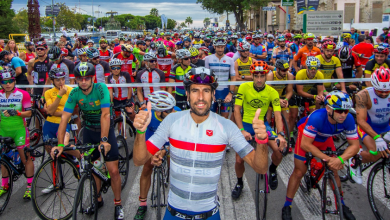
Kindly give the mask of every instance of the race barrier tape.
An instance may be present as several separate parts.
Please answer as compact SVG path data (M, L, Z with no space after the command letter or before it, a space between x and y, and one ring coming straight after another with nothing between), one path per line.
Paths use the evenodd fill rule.
M329 83L352 82L356 82L371 81L371 79L369 78L360 78L358 79L354 78L351 78L347 79L335 79L313 80L288 80L272 81L268 81L265 83L269 85L292 84L298 84L319 83ZM183 82L176 82L174 83L137 83L115 84L107 84L108 87L160 87L164 87L183 86ZM54 86L52 85L16 85L16 87L21 88L51 88ZM240 85L243 83L248 82L250 81L226 81L222 82L218 82L219 87L220 86L225 85ZM67 85L71 87L75 87L78 85Z

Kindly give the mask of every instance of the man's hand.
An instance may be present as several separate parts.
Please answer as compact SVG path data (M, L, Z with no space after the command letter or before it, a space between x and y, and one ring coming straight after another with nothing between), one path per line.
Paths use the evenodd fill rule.
M280 99L280 104L282 108L284 108L288 107L288 101L284 99Z
M344 166L341 162L341 160L339 158L329 157L328 158L323 160L325 162L326 162L331 170L341 170Z
M155 166L160 166L162 164L162 160L166 152L164 151L166 150L162 150L158 151L155 155L152 156L151 160L151 164Z
M255 115L254 120L253 118L252 124L255 134L257 137L257 139L262 140L267 139L268 135L266 131L266 127L263 120L260 120L259 118L261 111L260 107L256 112Z
M317 95L316 98L316 102L319 103L324 101L325 97L321 95Z
M226 97L225 96L224 103L228 103L231 102L232 98L232 93L231 95L230 91Z
M57 158L61 155L63 151L63 147L54 147L51 149L51 153L50 154L53 160L54 160L54 158L55 154L54 153L56 149L58 151Z
M104 147L104 155L105 157L110 150L111 149L111 145L109 143L105 142L100 142L100 145L98 148L99 152L101 152L101 148L100 147L102 144Z
M147 105L147 111L139 111L139 112L135 117L134 122L133 124L136 129L142 132L143 132L148 128L146 127L150 124L151 118L151 102L148 102Z
M348 86L350 90L351 90L355 91L357 88L357 86L352 84Z
M244 130L241 131L241 132L247 141L250 140L252 140L252 135L248 132Z
M59 91L58 94L60 96L61 96L65 95L67 91L67 88L64 84L63 86L61 86Z
M278 147L280 152L284 152L283 151L287 146L287 142L283 136L279 135L278 136L276 139L278 139L280 141L280 145Z
M380 137L376 139L375 142L377 150L378 151L380 152L383 158L388 157L388 154L390 154L390 152L388 148L387 144L383 138Z

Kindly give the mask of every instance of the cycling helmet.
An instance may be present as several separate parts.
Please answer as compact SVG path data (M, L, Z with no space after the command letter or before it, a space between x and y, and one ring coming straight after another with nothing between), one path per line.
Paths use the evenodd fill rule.
M250 67L250 72L253 74L259 74L259 73L263 74L267 74L269 72L267 63L264 61L254 61Z
M111 61L109 63L110 68L112 66L121 66L123 64L122 60L115 58L111 59Z
M175 99L170 93L166 91L160 90L161 91L156 91L150 94L148 94L148 101L150 101L152 106L152 110L157 111L164 111L172 109L176 106L176 101Z
M271 38L274 39L274 36L272 34L268 34L267 37L267 38Z
M91 77L95 76L95 69L93 64L86 62L80 62L80 63L76 65L74 71L74 75L76 78L79 77Z
M24 48L29 48L27 47L35 45L32 43L32 42L28 41L29 42L25 42L24 46L26 47Z
M145 37L145 41L152 41L152 37Z
M378 68L372 73L371 78L371 83L375 90L382 91L390 91L390 71L388 68L384 68L382 65L380 68Z
M183 41L184 42L186 42L187 41L191 43L191 39L189 37L185 37Z
M195 48L199 50L199 48L202 46L200 44L197 44L193 45L193 48Z
M162 43L160 44L159 45L157 49L157 53L159 57L164 57L168 54L167 51L166 46Z
M156 43L155 42L151 42L150 47L150 48L155 49L156 47Z
M304 35L304 39L315 39L315 35L311 33L308 33Z
M201 34L200 37L202 39L206 38L205 37L205 35Z
M215 46L225 46L227 44L225 39L221 37L214 39L213 44Z
M322 49L334 49L332 50L336 49L336 44L334 42L330 41L327 41L322 44Z
M309 69L309 67L314 67L319 68L320 66L320 60L317 58L313 56L308 56L310 57L307 57L306 61L306 65Z
M292 38L292 34L290 33L286 33L285 37L288 38Z
M77 50L77 56L84 55L86 55L86 49L85 48L81 48Z
M99 58L100 56L100 55L99 51L95 48L91 47L92 48L87 49L86 53L88 58L92 59L95 58Z
M105 38L101 38L99 41L99 44L104 43L108 43L108 42Z
M68 56L68 49L64 48L62 48L61 51L61 56L65 57Z
M147 52L149 53L145 53L144 57L144 61L156 60L157 58L156 54L151 52Z
M348 46L344 46L339 50L338 54L338 58L339 58L341 62L345 62L349 59L351 55L351 51Z
M40 46L41 46L47 49L48 47L46 43L42 41L38 41L35 45L36 48Z
M182 41L177 41L175 44L176 45L181 46L185 43Z
M48 52L48 54L47 54L49 59L51 60L55 60L59 59L62 53L61 49L59 47L55 46L51 48Z
M179 35L176 31L174 34L174 36L178 36Z
M9 51L5 50L4 50L0 52L0 61L4 59L4 56L8 55L11 53Z
M325 98L325 105L327 105L331 107L333 109L344 109L348 110L352 108L353 107L353 103L352 100L349 95L340 91L335 90L328 93L328 94Z
M313 39L314 44L315 43L318 43L318 40L317 39Z
M207 57L208 55L210 52L210 51L207 47L203 46L198 49L204 51L204 52L206 55Z
M255 34L253 37L253 39L260 38L262 38L262 36L258 34Z
M217 77L210 69L203 67L196 67L198 68L193 68L188 71L184 76L183 85L184 83L185 88L187 91L189 90L191 85L194 84L206 84L211 86L214 91L218 86Z
M238 39L238 36L236 35L232 35L231 38L234 39Z
M285 42L286 40L284 36L283 35L279 35L281 36L278 36L277 40L280 42Z
M166 32L165 35L166 36L171 36L171 33L170 32Z
M78 40L81 44L86 45L88 40L86 37L79 37Z
M180 59L191 57L191 54L189 50L185 49L180 49L176 51L176 56L179 60Z
M121 46L121 50L124 52L131 52L129 53L133 52L133 47L129 44L124 44Z
M378 53L388 55L389 53L389 49L383 46L379 46L375 48L374 49L374 53Z
M351 38L351 34L348 33L344 33L340 36L344 39L347 38Z
M62 69L55 67L50 70L48 75L50 79L57 79L64 78L66 74Z
M250 35L248 35L244 38L247 40L251 40L252 38L252 36Z
M164 32L162 32L161 31L160 36L164 36Z
M241 51L250 50L251 45L249 43L245 42L240 42L237 46L237 51Z
M288 61L282 59L278 59L275 63L275 67L282 70L285 70L290 68Z
M294 34L294 39L299 39L303 38L301 34L296 34L295 36Z
M87 43L91 43L94 44L94 41L91 39L90 38L87 42Z
M199 52L197 48L193 47L191 47L190 49L189 47L189 52L190 52L192 57L198 56L199 54Z
M15 79L16 75L15 71L11 68L7 68L9 69L4 69L0 70L0 81L4 80L5 79L12 78L10 79Z
M119 40L122 41L127 41L127 39L123 37L120 37Z
M137 40L136 43L136 45L142 44L143 45L147 43L143 40Z
M338 42L336 46L336 50L340 49L344 46L343 42Z
M199 33L195 33L194 36L194 38L200 38L200 34Z

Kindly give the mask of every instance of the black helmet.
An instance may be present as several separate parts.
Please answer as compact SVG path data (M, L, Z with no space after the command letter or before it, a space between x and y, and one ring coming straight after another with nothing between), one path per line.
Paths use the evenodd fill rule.
M86 51L87 57L91 59L95 58L100 57L100 52L95 48L92 47L90 48Z
M49 72L49 78L51 79L55 79L64 78L66 74L62 69L56 67L52 68Z
M349 58L351 56L351 52L348 46L343 46L343 47L339 49L339 51L338 56L341 62L346 62Z
M76 78L78 77L82 77L91 76L89 77L95 76L95 66L94 68L93 64L85 62L80 62L80 63L76 65L74 71L74 75Z
M32 42L28 41L27 42L26 41L24 45L26 49L30 46L34 45Z
M275 67L279 69L286 70L284 69L288 69L290 68L289 64L286 60L278 59L275 63Z
M196 67L198 68L193 68L188 71L184 76L184 78L183 83L186 90L189 90L191 85L194 84L206 84L211 86L214 91L218 86L217 77L213 72L213 71L207 68L203 67Z
M48 52L48 56L50 60L55 60L59 59L62 53L62 51L56 46L52 47Z
M136 45L142 44L142 45L146 44L144 40L137 40L136 43Z
M4 51L0 52L0 60L3 60L5 55L9 55L10 53L10 52L6 50L2 50Z
M156 47L156 46L155 42L151 42L150 47L150 48L155 49Z
M161 57L165 57L167 53L167 51L165 46L162 42L158 47L157 52L158 56Z
M88 40L86 37L81 36L81 37L78 38L78 40L81 44L86 45Z

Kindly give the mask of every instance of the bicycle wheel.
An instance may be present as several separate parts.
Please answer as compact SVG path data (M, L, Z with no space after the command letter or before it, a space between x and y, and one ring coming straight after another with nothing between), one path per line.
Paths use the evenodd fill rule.
M83 143L83 137L84 127L82 123L81 129L80 127L79 131L77 135L78 139L80 142L81 143Z
M282 118L283 126L283 131L285 134L285 136L284 137L287 143L287 147L282 151L283 156L287 155L289 151L290 143L289 144L290 140L289 135L290 135L289 131L288 124L283 114L281 114ZM274 131L277 133L281 132L277 130L276 125L276 121L274 124Z
M256 214L256 219L259 220L266 219L267 202L268 184L268 178L267 174L256 174L255 198Z
M134 143L135 139L135 137L132 123L130 120L126 120L126 132L125 134L122 130L123 126L122 124L123 120L121 116L114 120L114 128L115 134L116 136L121 135L122 137L126 137L125 141L127 144L127 140L130 143ZM128 156L129 160L132 159L133 155L133 147L131 146L126 145L128 149Z
M97 220L98 211L97 210L97 190L96 183L92 175L84 174L81 178L78 185L73 206L73 214L72 216L73 220L82 219L92 219Z
M161 202L161 187L163 187L162 184L161 176L162 174L161 169L156 169L159 171L156 173L157 179L157 185L156 183L157 191L157 200L156 205L157 207L156 220L161 220L161 207L163 204Z
M302 178L300 184L300 186L299 186L301 190L305 193L310 193L311 185L311 179L310 174L306 172Z
M0 176L0 186L2 185L3 177L2 173L8 173L8 189L5 193L0 196L0 214L4 211L10 199L12 194L13 184L13 174L11 169L8 165L4 160L0 160L1 169Z
M344 166L342 169L338 170L338 174L341 182L345 182L349 180L351 180L351 182L354 182L350 178L349 172L350 172L349 168L349 164L348 161L345 161ZM335 148L338 150L345 149L349 146L347 141L345 141L338 147Z
M342 207L341 198L337 184L333 175L329 174L330 175L323 177L321 196L322 215L323 219L338 219L343 220L343 214Z
M368 179L367 189L368 199L372 210L377 219L387 219L390 215L390 210L388 209L390 206L390 196L389 198L390 190L390 169L386 167L385 162L380 162L374 166L370 172Z
M116 138L117 140L119 155L118 165L119 173L121 177L121 188L123 189L125 186L127 182L129 170L129 154L127 145L126 141L123 136L119 135Z
M72 162L65 158L61 158L58 164L61 165L62 174L59 171L58 167L54 169L54 161L51 159L46 160L38 169L35 174L32 186L32 199L33 207L37 215L42 219L68 219L72 216L73 204L78 183L80 178L78 170ZM57 186L50 188L55 180ZM62 182L60 180L59 175L62 175Z

